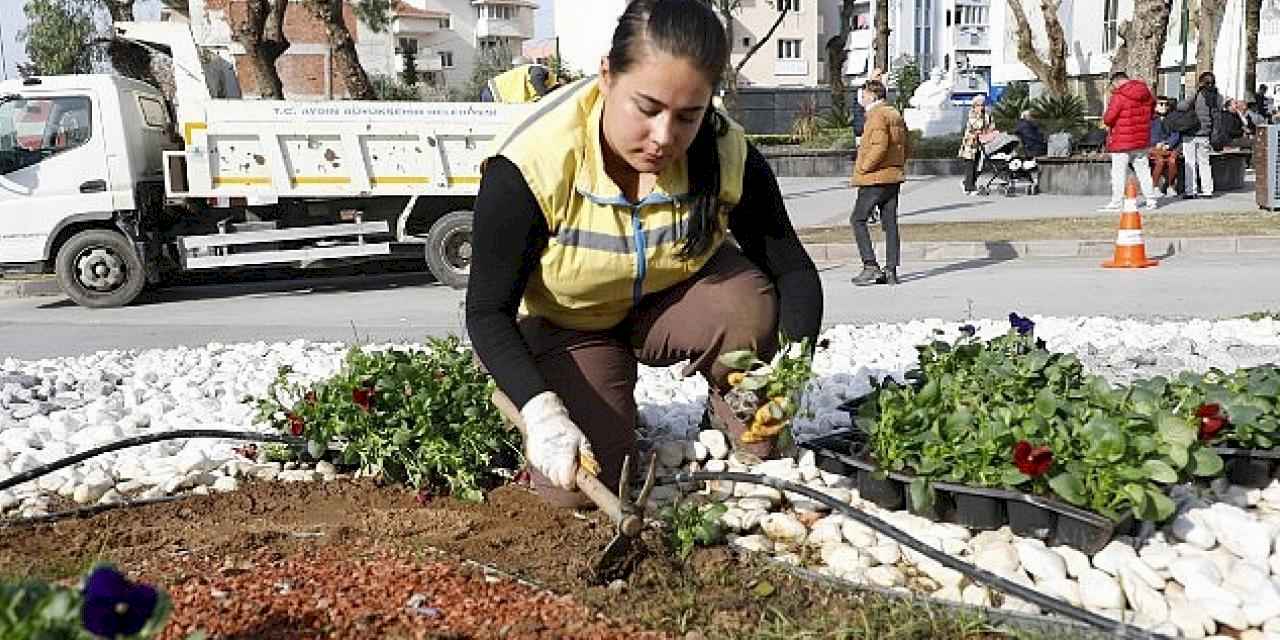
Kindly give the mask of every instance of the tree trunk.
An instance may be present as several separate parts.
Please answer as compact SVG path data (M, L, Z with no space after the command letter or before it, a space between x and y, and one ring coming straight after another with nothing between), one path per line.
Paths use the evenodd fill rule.
M1246 45L1245 60L1245 88L1250 91L1256 92L1257 88L1256 70L1258 53L1258 35L1260 23L1260 13L1262 0L1245 0L1245 41Z
M1200 0L1199 9L1197 19L1197 57L1196 72L1198 77L1201 73L1213 71L1218 32L1221 26L1226 0Z
M1031 27L1025 13L1021 0L1007 0L1011 11L1017 24L1017 53L1019 61L1026 65L1045 86L1048 92L1055 96L1063 96L1069 93L1066 68L1066 39L1057 13L1062 0L1041 0L1041 11L1048 42L1048 51L1045 57L1041 57L1035 46Z
M305 0L305 4L312 13L325 24L334 67L345 87L350 98L360 100L373 100L376 96L365 71L360 64L354 41L344 19L342 0Z
M1159 62L1165 45L1171 9L1170 0L1136 0L1133 20L1123 22L1119 28L1120 43L1113 58L1112 69L1125 71L1130 78L1143 80L1158 87Z
M759 38L747 51L741 60L728 71L725 84L726 93L725 98L726 108L733 114L737 115L737 94L738 90L737 79L745 65L755 54L762 47L769 41L780 26L782 21L789 12L791 5L785 5L774 22L763 37ZM726 36L732 45L734 34L732 15L731 11L725 13L726 21ZM731 4L735 6L739 3L735 0Z
M854 10L854 0L842 0L840 10L840 28L837 36L828 41L827 46L828 75L831 89L831 102L833 112L842 116L848 113L847 92L844 77L844 68L848 58L847 46Z
M245 49L255 80L255 85L260 96L265 98L284 99L282 80L274 64L288 46L287 40L283 42L282 23L283 11L287 6L287 0L246 0L245 5L246 14L240 19L233 19L232 30L235 38ZM273 22L274 33L268 33L267 22Z
M873 67L887 73L889 62L889 39L891 32L889 21L889 0L877 0L875 8L875 26L876 34L874 44L875 58Z

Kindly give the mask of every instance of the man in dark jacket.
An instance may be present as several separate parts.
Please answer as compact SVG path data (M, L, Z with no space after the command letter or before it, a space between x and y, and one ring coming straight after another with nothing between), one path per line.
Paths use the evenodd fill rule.
M1041 157L1047 155L1048 147L1046 139L1040 126L1036 123L1030 110L1025 110L1021 113L1013 134L1019 138L1025 155L1031 158Z
M1111 75L1112 90L1103 121L1108 130L1106 149L1110 154L1112 162L1112 199L1100 210L1117 211L1122 209L1126 180L1129 168L1133 167L1145 198L1144 209L1156 209L1157 201L1148 160L1152 117L1154 109L1154 97L1145 82L1138 80L1130 80L1125 72L1116 72Z
M1172 187L1176 193L1178 173L1180 134L1169 125L1170 99L1162 97L1157 101L1155 116L1151 123L1151 143L1150 160L1152 167L1152 175L1153 185L1159 186L1162 195L1168 195L1168 190ZM1160 182L1163 176L1165 182L1161 187Z
M1213 197L1214 186L1210 161L1210 136L1213 126L1213 112L1222 108L1222 99L1216 88L1216 78L1212 72L1204 72L1200 74L1196 93L1184 99L1178 106L1179 111L1187 111L1194 110L1200 123L1199 131L1182 135L1182 146L1185 170L1185 185L1184 198Z

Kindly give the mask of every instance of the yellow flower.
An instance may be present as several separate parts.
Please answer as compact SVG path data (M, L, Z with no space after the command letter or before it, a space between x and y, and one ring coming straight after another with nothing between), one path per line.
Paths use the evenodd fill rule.
M746 378L746 374L742 372L734 372L729 374L727 379L729 384L736 387Z

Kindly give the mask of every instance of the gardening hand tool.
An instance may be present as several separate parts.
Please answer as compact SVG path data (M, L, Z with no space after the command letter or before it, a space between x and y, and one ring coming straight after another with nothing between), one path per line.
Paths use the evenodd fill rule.
M631 468L630 455L624 458L619 483L619 494L613 494L594 474L599 471L593 457L589 460L580 459L575 477L577 488L589 497L593 503L616 524L615 535L605 548L593 571L596 581L603 582L624 576L628 571L635 554L631 553L632 544L644 528L644 510L656 479L656 454L651 454L642 488L632 501ZM527 439L527 427L519 410L501 390L495 390L491 400L506 420L518 428Z

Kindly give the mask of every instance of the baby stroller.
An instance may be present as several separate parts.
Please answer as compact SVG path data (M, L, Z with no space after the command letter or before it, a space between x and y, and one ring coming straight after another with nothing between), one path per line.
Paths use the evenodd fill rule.
M1013 196L1020 192L1030 195L1038 194L1038 168L1034 158L1023 158L1019 151L1020 142L1017 136L999 131L992 140L978 147L981 158L982 174L990 167L990 173L984 184L978 185L978 194L984 196L989 195L993 189L1006 196Z

